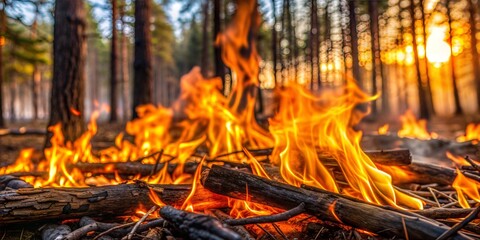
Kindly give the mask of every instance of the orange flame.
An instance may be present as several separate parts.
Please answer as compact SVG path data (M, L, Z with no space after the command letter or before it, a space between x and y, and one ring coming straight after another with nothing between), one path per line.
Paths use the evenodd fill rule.
M465 195L478 202L480 202L480 192L479 194L480 185L479 183L471 179L464 176L462 172L457 169L457 175L452 185L452 186L457 192L459 204L464 208L470 208L470 204L469 204Z
M422 140L436 139L439 135L433 132L431 134L427 129L427 121L423 119L419 120L417 120L414 114L411 110L407 110L404 115L401 116L400 119L402 123L402 127L398 132L398 137L414 138Z
M348 81L346 86L337 92L324 92L318 97L311 94L299 86L295 85L290 86L281 91L281 99L279 112L270 122L270 129L275 139L275 146L273 157L279 156L274 161L280 164L282 177L288 182L293 185L307 184L334 192L339 192L332 174L319 160L314 146L318 146L322 152L329 152L337 161L351 189L343 189L344 193L358 197L370 202L395 206L400 205L418 209L423 207L422 202L417 199L408 196L394 189L392 184L390 175L376 168L372 161L363 151L360 146L362 133L354 130L353 126L357 124L365 114L354 108L358 105L374 99L374 97L369 97L358 88L353 81Z
M389 129L389 124L385 124L381 126L378 129L378 134L381 135L386 135L388 133Z
M471 123L469 124L468 124L465 131L465 134L466 135L457 137L456 141L459 142L473 141L474 144L478 143L480 140L480 124L477 124Z

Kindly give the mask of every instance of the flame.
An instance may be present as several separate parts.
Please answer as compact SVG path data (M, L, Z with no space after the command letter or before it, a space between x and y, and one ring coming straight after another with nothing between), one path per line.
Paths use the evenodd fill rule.
M455 155L447 151L446 154L447 158L451 160L456 164L454 165L461 166L467 166L469 165L468 161L466 161L463 157Z
M424 140L434 139L438 138L438 134L432 132L430 133L427 129L427 121L423 119L417 120L414 114L411 110L407 110L404 115L400 116L400 118L402 125L401 129L397 132L399 137L415 138L417 139Z
M452 187L456 190L458 197L459 204L464 208L470 208L470 204L469 204L465 195L478 202L480 202L480 192L479 194L480 185L479 183L471 179L464 176L462 172L457 169L457 175L452 185Z
M378 134L380 135L384 135L388 134L389 128L389 124L385 124L381 126L378 129Z
M464 136L460 136L456 138L457 143L458 142L461 142L472 141L473 144L477 144L480 139L480 124L477 124L471 123L467 125Z
M0 169L4 173L16 171L46 171L48 176L32 180L35 187L50 186L62 186L75 187L91 185L115 184L133 180L141 180L151 184L168 184L191 183L193 189L181 208L195 211L194 200L203 159L194 175L183 173L184 165L200 149L208 149L208 156L212 158L227 153L243 150L244 154L229 154L228 161L243 162L249 163L254 174L268 178L267 172L247 148L257 149L274 147L272 162L280 165L280 172L285 181L296 186L305 184L335 192L345 194L378 204L419 209L423 207L421 201L403 194L392 187L390 175L378 169L360 147L362 133L352 129L365 114L355 108L376 98L363 93L350 79L342 88L316 96L298 85L290 85L278 90L280 105L278 112L270 121L269 132L256 122L254 114L256 94L259 84L259 58L255 46L255 32L260 22L256 0L242 1L238 0L237 12L225 32L217 37L217 43L222 45L222 59L232 71L231 77L235 85L227 97L221 92L222 82L220 78L205 79L197 66L180 79L180 97L170 107L147 105L137 107L138 118L127 123L125 132L133 137L133 141L126 140L121 132L115 139L115 146L92 152L91 140L97 131L96 120L101 112L93 112L87 132L73 142L65 141L60 124L48 128L53 134L50 148L45 149L43 160L35 165L32 160L33 151L24 149L14 165ZM247 193L246 200L230 200L229 204L232 208L231 215L239 217L275 213L279 210L264 205L252 203ZM134 162L161 165L164 167L148 176L134 176L124 179L116 172L115 162ZM338 186L333 171L320 162L318 150L329 153L337 162L349 186ZM83 172L76 166L80 163L103 163L107 172L115 174L114 178ZM150 199L158 206L165 205L156 194L154 189L150 188ZM176 164L175 171L169 172L168 164ZM72 114L81 114L72 108Z
M319 161L315 145L323 152L329 152L337 161L350 187L342 189L343 193L377 204L388 204L394 206L406 206L418 209L423 207L422 202L417 199L407 196L393 188L390 175L376 168L372 161L363 151L360 146L362 133L354 130L353 126L357 124L365 114L354 108L359 104L363 104L376 98L365 95L350 79L345 87L336 92L324 92L319 96L315 96L308 92L298 85L291 85L281 90L280 108L277 114L270 122L270 129L275 139L275 146L273 155L275 163L280 164L281 174L285 181L293 185L307 184L334 192L341 192L336 184L332 173Z

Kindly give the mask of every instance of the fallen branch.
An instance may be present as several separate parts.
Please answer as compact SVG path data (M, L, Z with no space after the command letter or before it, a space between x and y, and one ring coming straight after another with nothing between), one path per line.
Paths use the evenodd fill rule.
M79 188L44 188L40 189L32 188L25 188L17 190L6 190L0 192L0 225L22 223L43 220L56 219L79 218L85 216L96 216L100 217L113 216L128 216L134 214L137 207L141 204L148 209L154 205L151 201L149 195L149 190L145 183L140 182L135 184L123 184L110 186ZM157 194L162 201L168 204L181 204L187 197L192 187L188 185L151 185L151 187ZM193 204L198 203L211 202L211 206L199 205L195 209L200 209L203 207L212 207L213 204L220 208L226 206L226 198L212 193L203 189L199 189L195 195Z
M239 199L246 199L247 195L247 187L249 201L255 202L284 209L291 209L301 202L305 203L305 212L320 219L335 222L339 222L357 228L366 230L373 233L388 236L403 236L404 232L402 225L402 219L404 220L409 236L414 239L433 239L438 237L444 232L448 230L447 226L436 221L420 217L416 217L370 204L359 201L354 201L336 194L325 191L323 193L311 191L259 177L250 174L232 170L217 166L213 167L203 172L201 181L205 188L210 190L216 193ZM452 239L469 239L468 237L458 232Z
M223 226L223 225L219 220L209 216L184 211L176 209L170 206L165 206L160 209L160 214L164 219L170 223L177 229L186 235L189 239L220 240L224 239L229 240L241 240L242 238L235 232Z

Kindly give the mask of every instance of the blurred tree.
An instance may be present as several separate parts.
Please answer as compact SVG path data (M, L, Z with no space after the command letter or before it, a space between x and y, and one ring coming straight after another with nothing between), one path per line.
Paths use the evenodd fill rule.
M85 35L86 25L86 13L83 0L56 0L55 6L53 55L54 61L51 100L50 102L51 108L48 126L52 126L56 124L61 123L63 133L66 141L73 141L79 137L85 131L84 112L84 71L86 47ZM48 132L47 137L46 146L49 146L52 132Z
M274 83L275 81L275 87L277 87L279 83L278 84L277 73L278 52L277 45L278 45L277 40L278 33L277 32L277 26L278 22L276 14L276 2L275 0L271 0L272 10L273 25L271 31L272 36L271 39L272 64Z
M451 76L453 89L455 112L456 115L460 115L463 114L463 110L460 101L459 92L457 84L456 71L455 61L455 57L453 49L453 44L454 30L452 26L453 20L453 16L451 12L451 8L453 4L451 4L451 0L447 0L445 4L446 6L449 30L449 43L451 47L450 48L450 56Z
M110 114L109 123L118 122L118 113L117 109L118 93L118 51L117 42L118 44L117 35L117 29L116 29L118 17L118 13L117 0L110 0L111 2L111 41L110 64Z
M3 60L3 46L5 45L6 41L5 35L6 29L6 24L7 20L5 11L6 5L6 0L2 0L1 4L0 15L0 128L4 128L5 127L5 123L3 113L3 87L4 79Z
M222 88L223 86L222 92L225 92L225 76L226 72L222 57L221 56L222 49L221 45L216 43L216 40L222 29L221 26L221 7L222 5L220 0L213 0L213 35L212 33L214 44L215 42L214 51L215 74L215 76L222 78ZM224 0L225 4L228 1Z
M202 42L201 63L201 70L202 74L204 77L208 77L209 67L209 54L210 56L209 49L210 44L209 37L209 18L210 12L209 14L210 6L210 0L204 0L203 4L202 5L203 23L202 30Z
M133 112L133 118L137 118L138 116L135 110L140 105L152 103L152 94L153 82L152 65L151 42L150 19L151 21L151 0L135 0L135 25L134 23L135 37L134 66L133 105L132 114Z
M473 3L472 0L467 0L469 13L470 29L470 43L472 58L474 78L474 81L476 85L477 95L477 105L479 110L477 111L480 111L480 63L478 49L476 21L476 7Z
M430 119L430 114L428 106L427 97L428 92L426 90L422 81L420 63L418 52L418 47L416 35L416 30L415 21L416 23L415 14L415 8L416 8L414 0L410 0L409 13L411 20L410 27L410 31L412 35L412 43L413 49L414 61L416 72L417 87L420 112L420 118L426 119Z
M357 30L356 7L356 0L346 0L348 1L349 13L349 24L350 38L352 65L352 75L354 80L356 81L360 88L363 88L363 83L360 74L359 56L358 49L358 35Z

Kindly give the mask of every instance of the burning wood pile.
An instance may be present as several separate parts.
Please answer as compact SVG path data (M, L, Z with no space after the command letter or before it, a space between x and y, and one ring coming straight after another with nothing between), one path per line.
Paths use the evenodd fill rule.
M480 237L478 222L479 207L471 208L479 202L480 165L474 160L449 153L458 169L427 163L413 161L409 150L365 151L361 148L362 133L353 129L366 114L355 107L375 99L363 93L351 80L340 90L315 95L296 84L278 90L279 104L277 114L269 120L268 131L256 124L254 112L259 70L254 38L258 19L255 1L237 1L237 12L231 25L217 41L222 45L224 62L231 68L237 85L227 98L218 91L220 80L204 79L197 68L182 78L182 94L172 108L145 106L138 109L139 118L128 123L125 132L135 140L127 141L121 133L116 139L114 147L93 151L90 141L96 132L95 114L87 132L75 142L65 143L59 126L50 129L54 134L50 147L38 158L31 149L23 150L15 163L0 169L0 224L11 228L37 227L41 239L271 239L342 239L400 238L409 239L472 239ZM476 150L474 142L454 145ZM388 135L376 135L383 142ZM467 134L461 141L473 140ZM400 132L399 137L413 137Z

